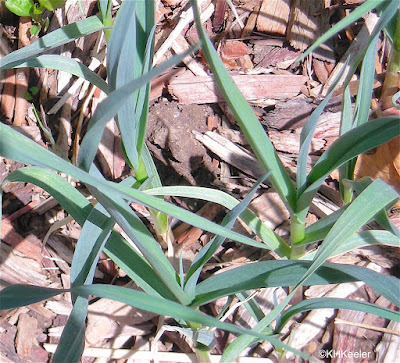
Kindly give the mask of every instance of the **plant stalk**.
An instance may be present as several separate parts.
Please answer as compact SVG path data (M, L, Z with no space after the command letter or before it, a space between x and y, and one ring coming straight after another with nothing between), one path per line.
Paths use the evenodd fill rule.
M290 259L295 260L296 260L303 256L305 252L305 246L299 246L295 244L297 244L304 239L305 233L305 222L299 221L299 220L296 215L292 214L290 218L290 226L291 248L291 252Z

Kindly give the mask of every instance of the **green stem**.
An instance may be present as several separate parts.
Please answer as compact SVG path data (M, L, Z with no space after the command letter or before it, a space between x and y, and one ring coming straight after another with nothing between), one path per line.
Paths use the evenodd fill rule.
M148 174L144 163L143 158L140 158L138 167L135 171L135 177L138 182L142 183L148 178Z
M290 222L291 249L291 252L290 259L295 260L296 260L303 256L305 252L305 247L296 245L297 244L304 239L305 233L305 222L299 221L299 219L295 216L297 215L291 215Z
M107 44L108 43L111 36L113 22L111 12L111 6L110 6L107 12L107 14L106 18L103 19L103 24L108 28L104 29L104 33L106 40Z
M198 359L199 363L207 363L211 362L211 360L208 347L204 346L203 344L197 343L196 347L195 348L195 352Z
M342 198L344 203L347 204L351 202L353 197L353 192L352 187L351 187L344 185L343 188L343 198Z

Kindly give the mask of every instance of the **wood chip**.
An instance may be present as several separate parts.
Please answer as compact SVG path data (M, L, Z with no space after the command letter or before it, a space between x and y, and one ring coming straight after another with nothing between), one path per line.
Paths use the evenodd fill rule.
M307 77L296 75L236 75L231 76L241 92L248 101L259 101L265 99L286 99L291 98L299 94L302 86L307 82ZM203 77L186 75L172 79L167 90L183 104L194 104L215 103L223 101L223 97L217 86L212 76L207 76Z
M16 336L16 350L19 355L23 357L26 357L30 355L33 346L38 344L36 340L35 335L37 327L37 320L27 314L20 314L18 322L18 330Z
M262 222L266 224L269 228L274 229L281 225L284 221L288 220L290 216L288 211L277 192L269 191L264 193L260 196L256 198L250 203L249 208L251 210L260 218Z
M306 0L294 0L292 6L292 11L289 22L287 35L287 39L294 48L303 51L311 45L323 34L328 30L330 26L329 22L330 12L325 10L324 5L324 1ZM312 53L315 55L320 56L324 59L334 61L334 55L333 50L324 45L322 45Z
M286 33L287 25L289 20L290 10L290 0L263 0L262 3L257 20L256 25L258 31L273 34L284 36Z

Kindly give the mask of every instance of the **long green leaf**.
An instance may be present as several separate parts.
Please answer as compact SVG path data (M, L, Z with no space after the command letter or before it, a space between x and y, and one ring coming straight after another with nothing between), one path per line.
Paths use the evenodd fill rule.
M400 322L400 314L392 310L369 303L360 301L336 298L315 298L313 299L304 300L292 306L281 315L281 320L279 326L276 327L276 331L280 331L287 322L294 316L305 311L320 309L342 309L360 311L376 315L389 320Z
M104 208L100 204L96 204L92 209L82 227L82 229L76 245L72 262L70 275L71 279L71 286L75 286L79 285L92 283L97 263L103 248L112 231L115 221L109 216Z
M113 29L108 44L107 71L110 86L113 92L134 80L135 76L134 71L138 60L136 56L137 39L136 8L137 1L127 1L122 3L113 25ZM136 138L137 116L135 110L135 102L133 94L130 94L121 105L119 105L116 117L117 124L120 131L125 153L134 169L138 168L139 160L136 145Z
M361 248L366 246L375 245L383 245L395 247L400 247L400 240L397 236L392 233L387 231L375 230L368 230L353 235L347 240L345 244L340 245L337 249L336 248L332 257L337 256L357 248ZM311 260L315 258L317 251L314 251L302 257L302 259Z
M176 273L173 267L164 254L159 245L139 218L121 198L115 197L112 199L108 197L102 192L93 190L94 195L98 201L102 204L140 250L149 263L160 278L181 303L188 305L191 300L178 283Z
M360 76L358 90L355 107L354 114L354 126L358 126L368 121L370 110L375 72L375 61L377 44L379 37L378 33L373 40L372 40L367 49L362 63Z
M308 153L315 130L317 126L318 120L324 109L328 103L338 83L342 77L345 67L348 63L348 59L342 70L336 78L335 82L332 84L328 93L324 99L312 113L307 122L304 126L300 135L300 147L297 164L297 173L296 177L298 194L299 196L304 190L306 186L306 177L307 161Z
M86 66L84 64L80 63L73 59L62 56L56 55L41 55L23 60L17 61L9 64L7 68L13 68L36 67L60 70L67 72L84 79L88 81L96 86L104 92L107 93L109 92L109 88L107 83L100 77L96 73L92 71Z
M350 88L349 83L344 89L343 95L341 116L339 136L340 136L352 129L353 125L353 115ZM348 162L345 163L338 168L339 174L340 185L339 186L342 199L343 200L348 197L345 196L346 190L344 189L342 181L345 179L350 179L353 177L353 173L354 169L352 168L352 164Z
M64 328L57 348L52 360L52 363L62 363L66 362L73 363L77 363L81 361L81 356L84 348L86 320L88 307L88 301L87 297L78 296L74 304L72 311Z
M388 276L376 273L368 269L349 265L330 264L324 263L316 273L317 274L321 274L322 268L328 265L338 271L336 272L347 274L350 278L363 281L398 306L400 305L400 296L398 286L400 281L392 276ZM266 331L270 331L269 324L278 317L281 312L283 311L294 295L298 287L305 282L305 278L303 277L290 294L253 328L253 330L259 333ZM244 349L255 341L250 335L243 335L238 338L226 348L220 361L228 363L233 361L241 352ZM311 275L305 274L306 278L309 283L314 285L311 280L315 278L315 274ZM270 262L278 262L289 263L295 261L267 261ZM331 273L326 278L332 278Z
M218 56L211 42L207 36L201 24L198 8L195 0L191 0L192 6L194 12L197 31L202 42L202 49L219 87L234 116L257 158L266 171L272 170L272 174L269 180L284 202L290 211L294 211L296 198L296 191L288 174L278 156L272 144L262 126L256 117L253 111L229 75Z
M9 65L15 62L27 59L54 48L70 42L76 39L96 32L105 28L101 20L97 16L93 16L65 26L41 37L30 45L15 51L6 56L0 60L0 69L5 69L10 68Z
M48 299L69 290L65 289L54 289L36 286L18 284L8 286L0 291L0 310L4 310L9 309L16 308L32 304Z
M299 280L299 276L303 276L312 264L310 261L273 260L269 261L258 262L238 267L212 276L198 284L196 288L196 298L192 304L194 306L202 305L215 300L221 297L252 289L265 288L263 287L292 286L296 285ZM400 302L398 286L399 280L392 276L386 276L365 268L356 266L339 264L325 263L306 281L306 285L322 285L336 283L358 281L363 281L398 306Z
M335 254L335 251L339 248L360 228L365 224L377 213L398 198L398 194L389 186L381 180L377 179L366 188L360 194L341 215L320 246L313 262L306 274L302 277L301 281L305 280L310 276L330 257ZM375 197L379 194L379 200Z
M195 295L195 289L202 269L206 262L210 259L225 240L225 238L220 236L215 236L212 240L197 253L187 273L185 284L185 290L193 299ZM251 201L255 193L261 184L267 177L267 175L262 177L255 183L250 191L243 200L230 211L226 215L221 223L225 227L231 229L233 226L237 218L247 207Z
M400 118L393 116L373 120L367 123L361 125L349 131L334 142L322 155L312 169L307 178L307 189L300 195L298 200L296 214L300 220L304 220L308 211L311 202L324 179L330 172L358 155L371 149L399 135L400 135Z

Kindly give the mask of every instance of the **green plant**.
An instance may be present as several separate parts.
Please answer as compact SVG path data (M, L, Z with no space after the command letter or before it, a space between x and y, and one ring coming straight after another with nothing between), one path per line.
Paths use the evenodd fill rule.
M85 321L90 295L114 299L139 308L175 318L187 334L196 337L193 344L200 359L207 362L212 333L204 327L211 326L241 334L224 352L222 360L229 363L247 346L261 339L271 342L277 349L293 351L302 357L311 358L281 342L278 334L290 317L302 311L321 308L338 308L360 310L399 322L399 313L372 304L340 299L309 299L288 308L288 303L300 286L356 281L363 281L399 307L398 279L355 266L327 263L328 258L363 245L380 244L399 246L399 232L390 224L385 212L398 198L398 194L381 180L352 181L352 174L347 173L342 185L350 185L357 195L338 211L306 228L305 221L311 202L326 176L335 169L346 165L359 155L400 134L398 117L387 117L365 123L372 84L369 77L364 76L360 82L358 109L354 118L349 111L347 95L343 111L343 134L322 156L307 175L306 158L318 118L332 93L333 89L311 116L302 133L295 187L260 123L224 68L200 23L198 11L193 0L196 23L203 51L217 82L241 129L266 173L254 186L251 192L240 202L224 192L196 187L163 187L144 141L148 108L149 83L151 79L184 57L186 52L155 68L151 68L154 8L144 2L124 1L112 25L110 1L99 0L100 18L91 17L48 34L28 47L19 50L2 59L0 69L23 67L46 67L64 70L88 80L108 94L91 119L80 149L77 167L41 147L4 125L0 123L0 155L32 166L19 169L8 176L3 184L15 181L31 182L49 192L82 227L71 267L71 291L74 306L52 361L78 362L83 348ZM258 323L251 331L226 323L199 311L201 306L221 297L244 293L248 290L274 286L292 286L291 293L265 317L260 310L254 314ZM169 243L168 215L212 232L216 235L196 256L189 269L176 271L149 230L129 207L130 202L140 203L151 211L157 233ZM99 30L105 30L108 43L107 83L80 63L54 55L39 55L44 51ZM199 282L201 270L226 238L276 252L282 260L257 262L230 270ZM105 180L93 163L100 138L107 121L115 116L120 130L125 158L136 174L120 183ZM290 246L246 208L257 188L267 177L290 212L291 234ZM364 70L377 38L383 28L393 37L393 22L398 11L396 3L368 0L332 28L313 48L369 11L376 7L382 15L370 39L370 45L363 59L348 59L353 73L362 61ZM218 225L163 200L164 194L212 200L225 206L229 211L222 222ZM0 309L7 309L37 302L67 291L15 284L0 291ZM120 266L143 291L136 291L127 288L92 283L95 267L102 250ZM55 171L64 173L83 182L98 203L94 206ZM239 216L263 242L257 242L230 230ZM374 219L388 230L356 231ZM132 247L113 227L117 222L137 247ZM304 246L322 240L316 254L306 254ZM275 321L279 324L274 329L269 325ZM345 126L350 119L352 127ZM362 113L364 122L358 121Z
M52 11L58 8L63 6L66 0L40 0L36 1L32 0L4 0L6 8L15 14L19 16L26 17L31 17L33 22L30 31L31 35L36 36L40 33L41 29L47 30L48 24L48 18L45 20L42 19L41 15L45 9Z

